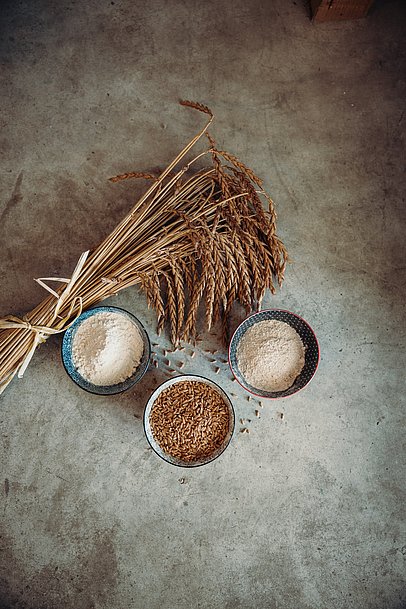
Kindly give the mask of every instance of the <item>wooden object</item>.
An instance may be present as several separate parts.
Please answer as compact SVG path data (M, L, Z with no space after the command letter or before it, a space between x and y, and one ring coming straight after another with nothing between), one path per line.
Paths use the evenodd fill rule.
M361 18L366 16L373 3L373 0L311 0L311 5L313 21L317 23L329 21L348 20Z

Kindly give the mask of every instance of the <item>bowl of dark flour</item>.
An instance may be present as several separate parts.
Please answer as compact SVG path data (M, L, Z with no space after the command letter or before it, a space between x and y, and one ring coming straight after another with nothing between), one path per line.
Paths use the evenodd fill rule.
M230 367L237 381L249 392L260 397L274 399L285 397L292 395L307 385L317 370L320 355L318 342L314 332L306 321L294 313L278 309L271 309L258 312L245 319L237 328L231 340L229 348L229 361Z
M108 306L101 306L85 311L65 332L62 343L62 360L67 373L77 385L89 392L102 395L121 393L140 381L147 369L149 364L151 351L149 338L142 324L135 316L121 308Z

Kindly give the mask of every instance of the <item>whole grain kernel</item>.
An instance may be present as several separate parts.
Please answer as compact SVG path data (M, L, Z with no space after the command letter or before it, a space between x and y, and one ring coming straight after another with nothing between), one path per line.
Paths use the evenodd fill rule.
M211 456L223 443L229 431L230 425L230 415L228 407L221 396L213 387L198 381L181 381L164 390L155 401L151 409L150 418L151 431L156 441L166 453L185 462L201 461Z

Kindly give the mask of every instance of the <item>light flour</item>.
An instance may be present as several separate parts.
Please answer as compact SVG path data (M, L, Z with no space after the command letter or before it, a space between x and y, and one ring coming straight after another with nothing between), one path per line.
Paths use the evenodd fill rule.
M112 312L99 312L83 321L75 333L72 345L73 362L83 378L95 385L101 386L114 385L122 382L132 375L140 364L144 349L144 345L140 331L130 319L123 314Z
M238 346L236 355L239 369L248 383L254 387L266 391L283 391L289 388L300 373L305 363L305 349L298 333L289 324L276 320L265 320L250 327L243 336Z

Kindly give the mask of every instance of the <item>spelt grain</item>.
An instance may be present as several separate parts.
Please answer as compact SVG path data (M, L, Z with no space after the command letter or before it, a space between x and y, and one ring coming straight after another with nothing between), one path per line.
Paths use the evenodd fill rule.
M209 385L198 381L182 381L171 386L163 391L154 402L150 415L151 430L155 439L166 453L183 461L190 462L203 460L211 456L223 444L230 427L230 413L227 405L219 393Z

